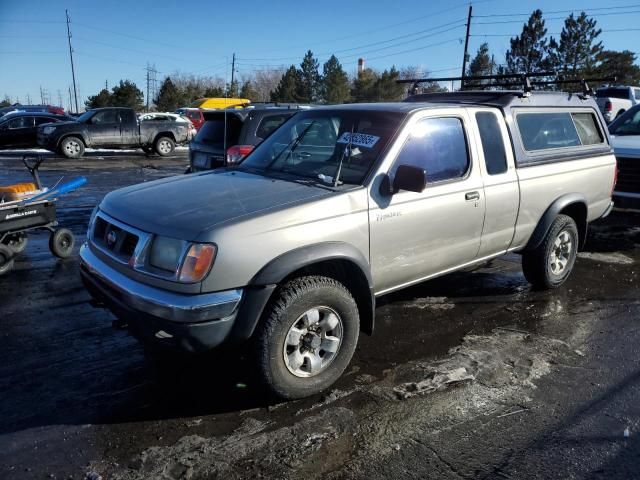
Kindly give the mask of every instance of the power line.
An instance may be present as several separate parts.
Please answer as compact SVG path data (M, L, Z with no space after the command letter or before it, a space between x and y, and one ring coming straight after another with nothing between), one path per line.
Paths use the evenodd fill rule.
M502 24L519 23L523 23L523 20L502 20L504 21L484 22L476 22L476 25L493 25ZM598 17L602 16L621 15L625 15L637 13L640 13L640 10L632 10L634 11L616 12L602 13L598 14ZM546 18L542 18L546 21L555 20L565 20L567 17L548 17Z
M543 15L544 14L574 13L573 12L579 11L587 13L594 11L608 10L614 10L640 7L640 4L631 4L633 5L617 6L613 6L596 8L582 9L563 10L549 11L543 11ZM530 16L531 12L527 13L509 13L501 14L481 15L477 15L474 17L481 18L506 17L521 16Z

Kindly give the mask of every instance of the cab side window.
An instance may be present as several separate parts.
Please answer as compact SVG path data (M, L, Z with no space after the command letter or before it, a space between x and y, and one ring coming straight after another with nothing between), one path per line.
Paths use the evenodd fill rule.
M428 118L418 121L413 127L409 137L396 159L395 168L401 165L410 165L425 169L428 183L433 183L461 178L466 174L469 169L470 164L465 133L461 119L453 117L445 117L441 118Z
M91 122L93 124L99 124L118 123L118 119L117 110L113 109L108 109L110 110L105 110L97 113L92 117Z
M495 114L488 112L477 112L475 116L479 130L486 167L489 175L494 175L503 173L507 171L507 164L506 153L501 129Z

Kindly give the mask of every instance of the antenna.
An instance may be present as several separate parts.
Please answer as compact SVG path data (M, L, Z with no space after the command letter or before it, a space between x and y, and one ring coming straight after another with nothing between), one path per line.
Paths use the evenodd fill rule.
M67 10L65 10L68 35L68 41L70 57L71 66L74 92L75 104L76 113L79 113L78 102L76 85L75 74L73 56L73 50L71 44L71 38L72 36L70 30L70 25L71 21Z

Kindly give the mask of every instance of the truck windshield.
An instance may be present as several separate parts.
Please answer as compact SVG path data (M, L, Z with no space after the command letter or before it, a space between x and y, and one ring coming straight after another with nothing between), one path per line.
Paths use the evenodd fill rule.
M625 135L640 135L640 106L635 106L627 111L617 119L608 127L611 134L620 136Z
M254 169L266 171L281 172L334 185L335 177L339 172L339 183L361 184L385 147L393 136L404 118L404 114L393 112L386 112L324 109L298 113L287 121L253 151L240 165L239 169Z
M85 122L95 114L95 112L91 110L87 111L78 117L77 117L76 121L81 122Z

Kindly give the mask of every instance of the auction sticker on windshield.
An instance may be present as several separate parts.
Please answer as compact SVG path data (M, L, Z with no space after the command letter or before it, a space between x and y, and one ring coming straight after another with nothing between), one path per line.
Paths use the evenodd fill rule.
M379 139L380 137L373 135L358 133L344 132L336 142L342 144L347 144L351 143L352 145L367 148L373 148Z

